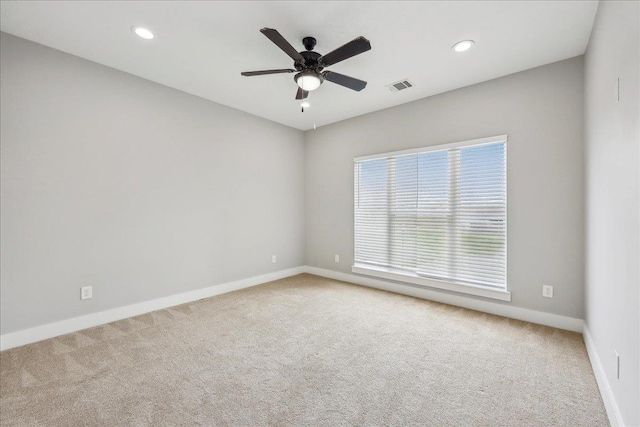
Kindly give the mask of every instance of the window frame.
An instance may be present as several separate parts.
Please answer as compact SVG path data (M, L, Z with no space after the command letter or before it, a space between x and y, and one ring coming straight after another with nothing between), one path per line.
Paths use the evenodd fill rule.
M356 189L355 174L354 172L353 195L353 233L353 259L352 272L358 274L380 278L422 287L436 288L509 302L511 298L507 278L508 266L507 233L508 229L507 214L508 197L507 162L507 152L505 152L505 251L505 289L475 284L458 282L451 280L427 277L415 273L384 267L376 267L372 265L357 264L355 260L356 208ZM411 149L376 154L357 157L353 158L354 170L356 164L365 161L405 155L442 151L448 151L453 149L504 142L506 151L508 140L508 134L496 136Z

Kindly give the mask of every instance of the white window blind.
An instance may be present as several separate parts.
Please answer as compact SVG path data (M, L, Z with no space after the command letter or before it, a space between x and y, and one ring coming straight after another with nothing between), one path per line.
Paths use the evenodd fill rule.
M472 286L506 290L506 136L365 157L355 159L354 169L355 197L355 267L399 275L399 281L405 276L439 280Z

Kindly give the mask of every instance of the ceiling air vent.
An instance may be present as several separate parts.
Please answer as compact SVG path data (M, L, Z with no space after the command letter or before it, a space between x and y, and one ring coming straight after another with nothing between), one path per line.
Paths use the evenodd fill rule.
M390 84L386 86L390 91L395 92L399 91L413 87L413 84L407 79L403 80Z

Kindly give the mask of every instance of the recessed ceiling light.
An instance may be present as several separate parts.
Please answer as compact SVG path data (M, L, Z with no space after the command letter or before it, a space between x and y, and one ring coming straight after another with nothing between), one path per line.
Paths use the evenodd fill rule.
M308 102L303 102L300 104L302 108L308 108L310 107L310 103Z
M137 27L132 27L132 30L135 34L144 39L150 40L154 38L154 37L153 33L149 30L145 28L135 26Z
M465 40L457 43L453 45L452 49L457 52L463 52L468 50L475 45L474 40Z

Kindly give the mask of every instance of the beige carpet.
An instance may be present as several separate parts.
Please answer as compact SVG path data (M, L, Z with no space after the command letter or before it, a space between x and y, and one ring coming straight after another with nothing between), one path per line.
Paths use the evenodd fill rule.
M450 425L521 426L550 425L594 426L609 425L581 335L307 275L301 275L268 284L124 320L0 353L0 425L5 426L164 425L315 426Z

